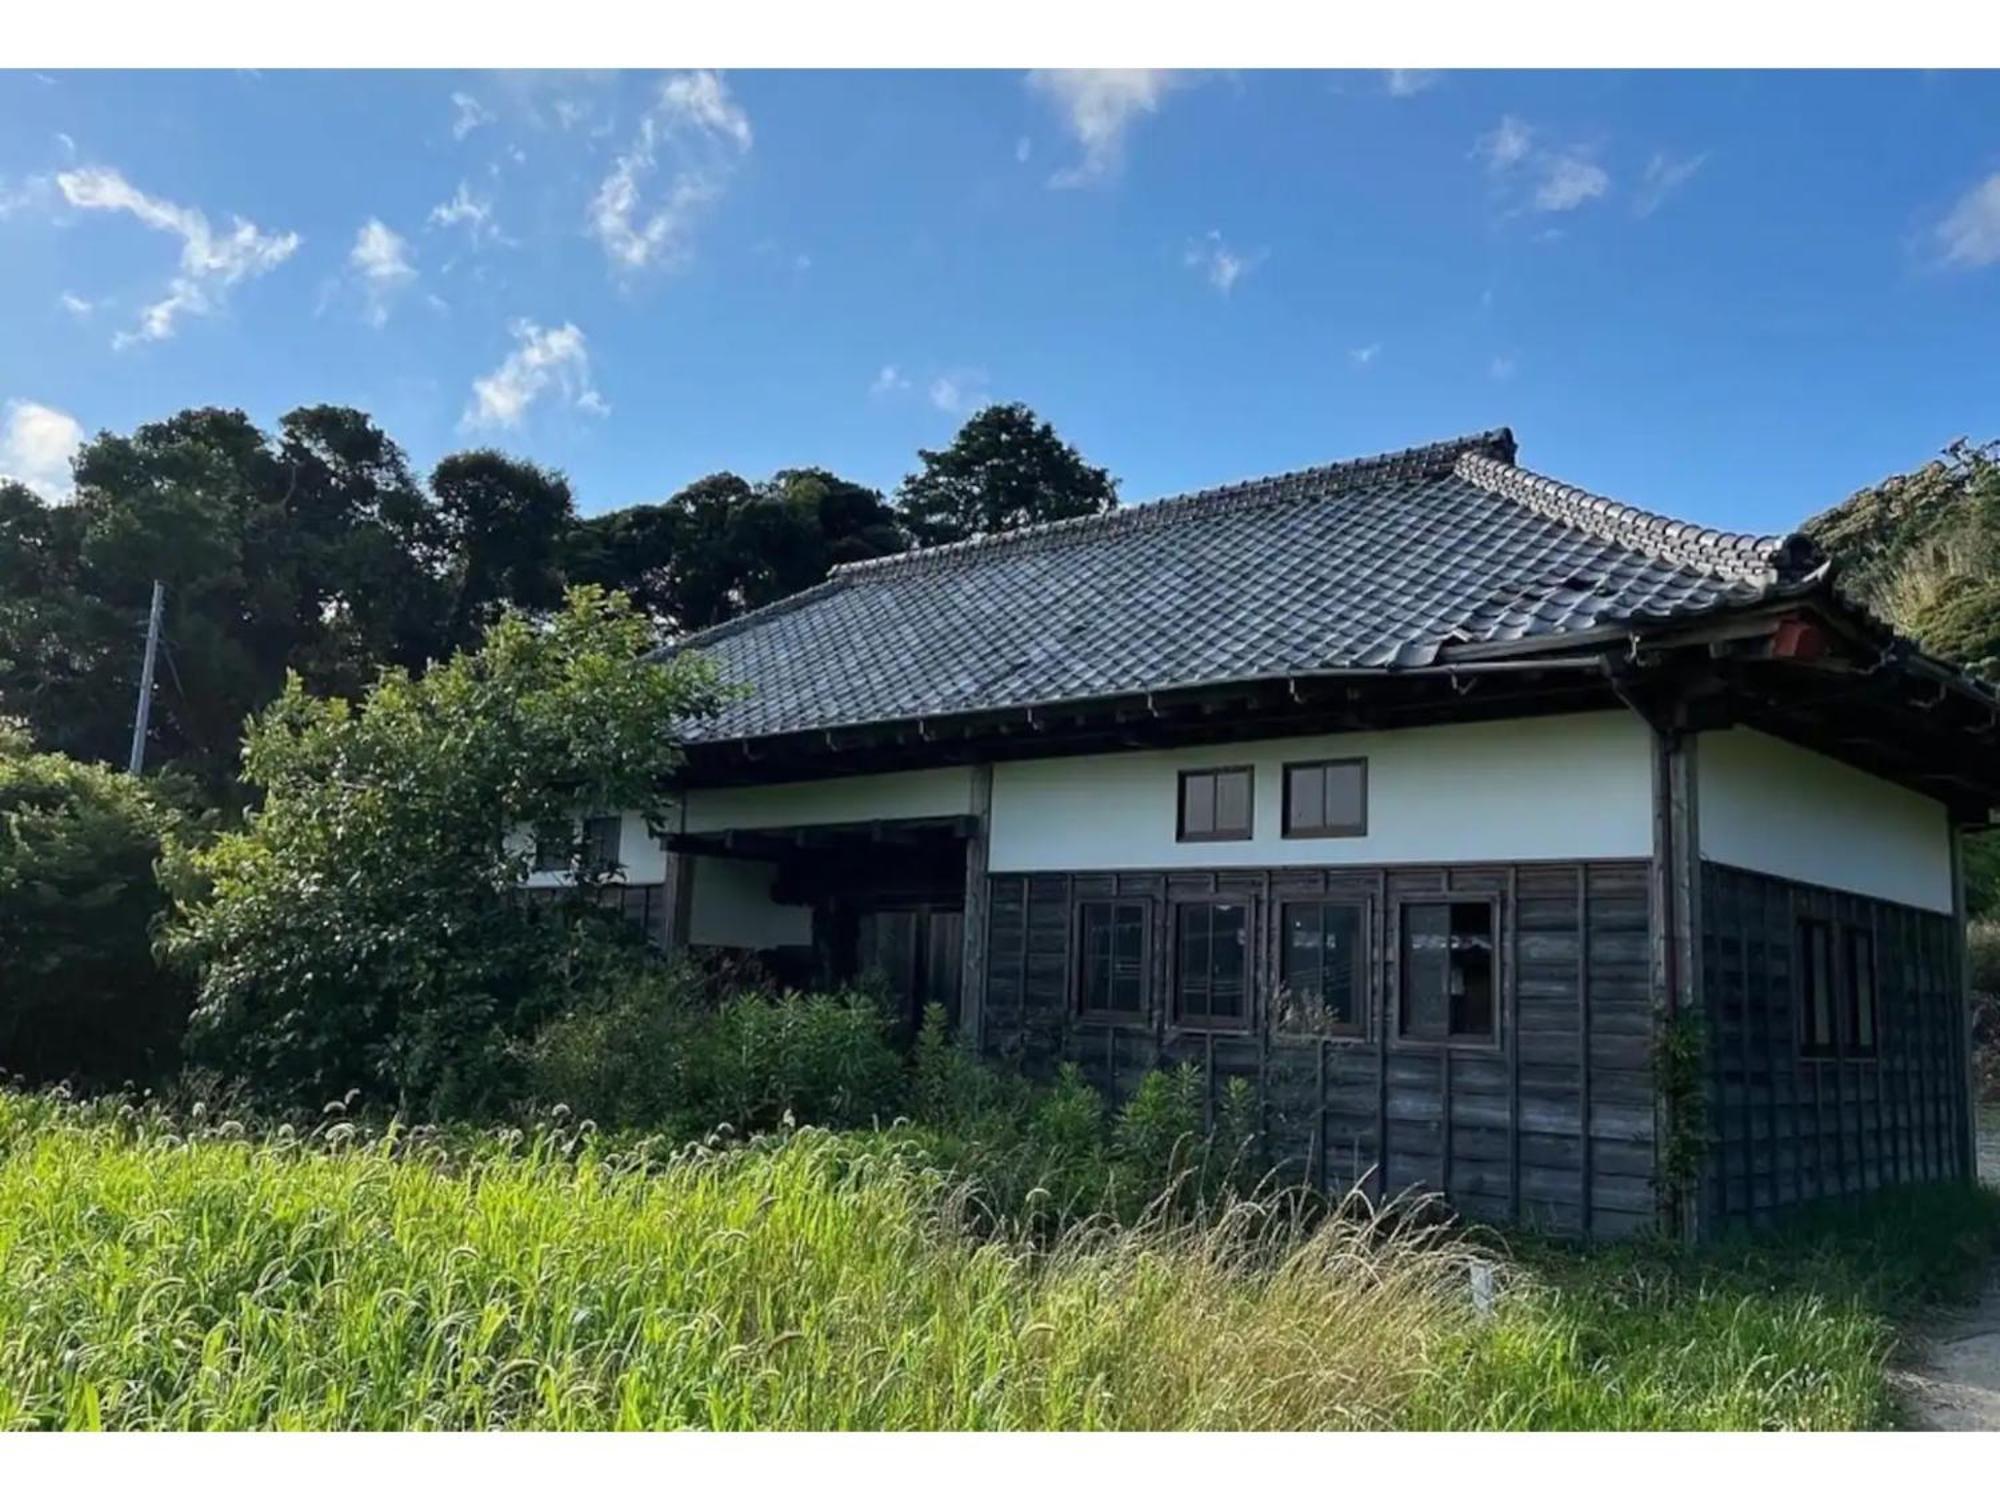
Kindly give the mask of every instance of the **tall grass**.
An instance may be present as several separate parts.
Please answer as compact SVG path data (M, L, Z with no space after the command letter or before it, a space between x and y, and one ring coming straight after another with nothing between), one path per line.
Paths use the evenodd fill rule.
M457 1140L334 1124L306 1136L171 1118L139 1107L0 1092L0 1426L133 1428L1295 1428L1651 1426L1848 1427L1889 1419L1882 1376L1896 1301L1931 1294L1988 1249L1997 1219L1992 1198L1952 1198L1963 1222L1927 1270L1911 1246L1917 1221L1940 1222L1937 1204L1910 1200L1896 1237L1824 1238L1805 1278L1749 1251L1699 1257L1659 1247L1586 1258L1539 1247L1515 1252L1404 1216L1329 1215L1309 1226L1274 1206L1244 1203L1205 1221L1085 1222L1048 1241L967 1230L966 1189L888 1137L846 1138L810 1131L736 1150L605 1149L586 1131L507 1132ZM1466 1292L1471 1261L1499 1261L1499 1310L1482 1317ZM1893 1293L1864 1272L1870 1256L1916 1267Z

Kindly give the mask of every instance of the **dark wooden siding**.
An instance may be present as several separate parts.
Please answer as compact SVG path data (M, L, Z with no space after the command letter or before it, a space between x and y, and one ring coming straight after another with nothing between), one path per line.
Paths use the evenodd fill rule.
M1645 861L1596 864L1015 874L990 877L983 1048L1043 1077L1068 1060L1113 1098L1126 1098L1150 1070L1190 1062L1203 1071L1211 1103L1234 1076L1257 1087L1269 1151L1284 1174L1335 1192L1356 1183L1378 1198L1410 1190L1442 1190L1469 1216L1536 1224L1566 1234L1625 1235L1656 1224L1648 871ZM1427 1045L1394 1038L1395 911L1401 899L1446 894L1493 895L1500 902L1502 949L1498 1045ZM1278 972L1278 911L1285 900L1317 897L1360 900L1367 912L1366 1037L1308 1038L1275 1034L1268 1011ZM1175 899L1233 893L1253 899L1252 1026L1240 1033L1174 1028L1169 1017L1171 907ZM1075 1014L1072 991L1076 902L1116 896L1150 901L1149 1012L1143 1021L1112 1023Z
M1891 1184L1956 1177L1967 1172L1964 1019L1950 916L1704 862L1701 875L1704 1008L1708 1016L1711 1150L1702 1186L1706 1220L1713 1226L1768 1222L1776 1210L1808 1200L1857 1194ZM1872 1058L1810 1058L1800 1055L1798 923L1808 916L1831 924L1837 949L1845 926L1858 926L1873 934L1877 983L1878 1054Z

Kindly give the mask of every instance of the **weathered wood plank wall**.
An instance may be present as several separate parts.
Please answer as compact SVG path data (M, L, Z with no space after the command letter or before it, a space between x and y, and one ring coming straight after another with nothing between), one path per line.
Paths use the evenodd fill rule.
M1767 1224L1777 1210L1810 1200L1851 1195L1898 1183L1953 1178L1968 1171L1963 1008L1951 917L1707 862L1702 869L1702 940L1709 1057L1711 1150L1702 1186L1708 1224ZM1801 1054L1798 925L1803 917L1831 923L1837 951L1849 925L1871 933L1875 956L1878 1046L1874 1057L1809 1058Z
M1190 1062L1202 1070L1211 1102L1234 1076L1257 1086L1270 1153L1285 1175L1336 1192L1355 1184L1379 1199L1408 1190L1443 1191L1469 1216L1536 1224L1560 1233L1616 1237L1657 1224L1647 862L1613 863L999 875L990 878L984 1034L986 1050L1043 1076L1071 1060L1112 1097L1126 1098L1150 1070ZM1398 903L1447 893L1498 897L1502 939L1498 1045L1426 1045L1394 1036ZM1368 935L1365 1038L1289 1036L1273 1027L1270 1002L1279 974L1279 913L1285 900L1316 897L1361 902ZM1253 902L1252 1025L1240 1032L1181 1029L1170 1023L1171 909L1176 898L1224 894ZM1076 902L1114 897L1145 899L1150 909L1148 1015L1126 1023L1080 1018L1074 1009Z

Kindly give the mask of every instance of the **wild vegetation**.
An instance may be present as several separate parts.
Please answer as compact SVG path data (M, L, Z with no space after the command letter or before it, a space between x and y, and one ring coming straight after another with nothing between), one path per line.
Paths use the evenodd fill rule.
M1870 1214L1800 1225L1786 1242L1697 1254L1647 1246L1585 1260L1451 1231L1410 1212L1303 1215L1285 1200L1240 1200L1201 1216L1160 1209L1127 1226L1096 1218L1038 1237L980 1219L970 1190L908 1139L785 1132L732 1150L607 1140L577 1124L474 1135L322 1124L310 1131L248 1132L240 1122L106 1098L89 1105L0 1091L0 1427L126 1428L1798 1428L1874 1427L1896 1415L1883 1375L1895 1315L1919 1298L1958 1290L1997 1242L2000 1202L1966 1187L1914 1191ZM1498 1298L1486 1312L1468 1291L1475 1262L1495 1272Z

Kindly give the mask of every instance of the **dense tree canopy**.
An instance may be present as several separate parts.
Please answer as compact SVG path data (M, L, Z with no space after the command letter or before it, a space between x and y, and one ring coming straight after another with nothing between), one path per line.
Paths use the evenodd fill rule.
M1044 421L1022 404L991 405L970 418L946 450L919 450L922 468L905 478L897 493L896 514L918 545L949 543L1040 523L1096 514L1113 509L1118 503L1116 482L1105 469L1091 466Z
M491 449L449 454L420 482L401 449L363 412L331 405L290 411L268 435L237 410L193 409L122 435L103 432L77 454L74 500L52 505L21 485L0 480L0 712L27 720L44 748L121 765L127 751L151 582L166 583L165 652L157 676L147 764L185 766L219 793L230 785L245 720L276 696L289 671L311 692L355 698L384 666L414 671L479 643L488 624L507 608L549 612L574 583L622 591L662 635L697 631L820 582L834 566L932 542L1100 509L1116 502L1112 484L1023 407L995 407L972 418L948 451L928 454L893 509L880 492L816 467L786 468L759 482L723 472L696 481L665 500L582 517L564 475Z

